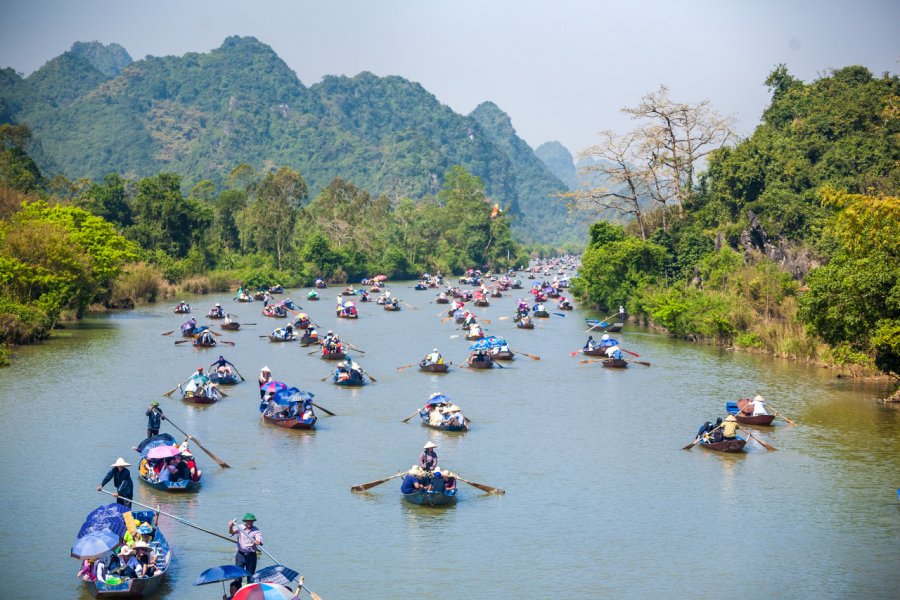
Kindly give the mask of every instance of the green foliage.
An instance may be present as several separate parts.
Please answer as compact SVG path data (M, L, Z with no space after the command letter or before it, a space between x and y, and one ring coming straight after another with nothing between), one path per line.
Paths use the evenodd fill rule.
M629 305L637 293L656 283L663 274L668 257L665 248L653 243L631 237L616 241L609 241L597 247L591 246L584 253L579 277L576 281L576 292L587 297L591 302L607 309L621 305ZM600 233L601 229L594 226L592 230L592 237L595 232Z
M132 203L135 224L128 230L128 235L146 249L159 249L178 258L185 257L193 244L204 236L206 227L212 222L212 209L194 200L184 198L180 190L181 180L179 176L171 173L161 173L155 176L144 178L137 183L137 192Z
M0 186L22 192L30 192L39 188L43 183L43 178L36 164L26 152L24 147L31 136L31 132L27 126L21 125L0 124Z
M566 189L514 132L507 116L495 106L482 107L470 116L457 115L420 85L399 77L378 77L366 72L353 77L328 77L307 89L271 48L250 37L231 37L210 53L148 58L134 62L116 45L78 44L25 79L3 71L0 80L0 115L11 122L30 124L41 143L40 151L33 147L28 151L45 173L100 178L109 173L127 173L138 178L169 172L181 176L189 189L202 180L248 193L253 191L229 181L231 166L249 158L248 171L269 172L271 165L283 165L303 174L313 197L338 176L375 194L420 199L436 193L442 187L441 175L457 164L483 180L488 196L515 214L514 228L530 241L562 241L583 234L583 226L566 215L564 206L548 195ZM145 231L144 241L154 237Z

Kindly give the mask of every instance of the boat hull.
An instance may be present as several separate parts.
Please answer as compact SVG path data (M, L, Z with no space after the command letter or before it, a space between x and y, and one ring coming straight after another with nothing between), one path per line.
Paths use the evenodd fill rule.
M492 360L479 361L475 361L470 358L467 362L469 368L476 369L491 369L494 365Z
M746 444L746 440L736 436L734 439L727 440L723 440L719 442L711 443L701 441L700 445L705 448L721 452L742 452Z
M549 315L550 316L548 311L534 311L532 315L535 318L549 318Z
M755 415L755 416L744 413L744 407L748 405L750 401L747 399L741 399L736 404L732 403L726 403L726 409L729 413L734 414L738 422L742 424L761 426L770 426L776 417L774 414Z
M515 357L515 353L511 351L499 351L490 355L493 360L512 361Z
M535 327L533 323L517 323L516 327L522 329L534 329L534 326Z
M427 506L442 506L453 505L457 503L457 496L454 489L451 493L443 492L434 492L422 490L417 490L409 494L402 494L405 500L413 504Z
M346 358L346 353L342 351L337 352L323 353L319 356L324 360L340 360Z
M289 338L284 338L276 336L270 335L268 337L270 342L280 343L281 342L292 342L298 340L296 334L292 334Z
M443 364L434 364L436 363L428 364L420 363L419 367L421 371L433 373L447 373L449 369L449 365L445 363Z
M317 420L316 416L310 419L301 419L294 417L284 418L268 416L263 413L262 418L265 423L283 428L303 430L311 430L315 429L315 425Z
M221 329L235 331L240 329L241 324L237 322L232 322L228 323L222 323L220 326Z
M233 373L229 375L220 376L218 373L213 372L209 375L211 382L221 385L237 385L240 381L238 374Z
M158 491L173 493L193 493L199 491L201 486L202 478L198 481L188 480L183 480L176 482L167 481L167 482L152 481L144 477L139 475L139 479L146 485Z
M359 387L363 386L367 383L363 378L359 377L350 377L350 378L342 380L333 379L335 385L346 387Z
M623 369L628 367L628 362L623 359L610 358L602 361L602 366L605 368Z
M200 404L205 405L212 404L216 403L219 399L218 397L211 397L203 395L200 396L196 395L188 395L186 394L182 396L182 400L187 403L194 404Z

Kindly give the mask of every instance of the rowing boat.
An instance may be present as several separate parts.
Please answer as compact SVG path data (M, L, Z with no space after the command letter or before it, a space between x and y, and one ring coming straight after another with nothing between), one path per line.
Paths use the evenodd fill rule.
M220 328L224 330L230 330L235 331L240 329L241 324L235 321L231 321L220 324Z
M776 416L773 414L763 414L754 416L744 412L745 407L752 401L749 399L741 399L736 402L726 402L726 411L734 415L739 423L751 425L764 426L771 425Z
M319 357L325 360L338 360L346 358L346 354L343 350L339 350L329 351L323 350Z
M494 365L493 361L489 355L485 354L479 355L484 358L480 360L476 360L477 354L473 354L468 357L467 362L468 367L474 369L491 369Z
M156 557L155 571L152 576L144 578L123 578L113 575L108 576L106 581L84 581L87 591L95 598L145 598L155 594L164 579L173 557L168 541L158 527L154 527L153 538L148 542L151 548L150 552ZM132 515L135 521L155 524L157 515L155 511L132 511ZM105 556L97 560L108 560Z
M347 373L347 377L343 379L343 374L336 370L333 379L333 383L339 386L358 387L366 384L363 374L356 370L352 370Z
M708 449L723 452L742 452L747 441L737 435L734 439L724 439L718 442L710 442L700 439L700 445Z
M198 491L201 485L202 475L195 481L189 477L174 481L169 480L161 481L149 479L150 465L143 461L148 460L148 454L151 449L161 446L173 446L178 447L178 443L170 434L158 434L141 442L137 449L141 454L141 468L139 468L139 479L146 485L156 490L177 493L190 493Z
M276 426L290 429L313 430L317 421L311 405L313 394L294 388L290 388L273 394L272 399L260 403L261 418L265 423Z
M419 367L421 371L433 373L446 373L449 369L449 365L445 363L428 363L424 360L419 363Z
M602 361L602 367L607 368L611 368L622 369L628 367L628 361L621 359L613 358L609 358Z
M549 318L549 312L545 310L536 310L531 314L535 318Z

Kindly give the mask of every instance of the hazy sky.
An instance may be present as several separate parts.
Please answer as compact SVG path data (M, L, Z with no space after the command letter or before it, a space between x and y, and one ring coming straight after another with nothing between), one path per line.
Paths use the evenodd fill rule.
M455 111L466 114L484 100L492 100L510 115L517 131L533 148L548 140L559 140L574 153L597 141L596 132L603 129L627 130L633 125L619 109L637 103L642 95L666 83L674 99L690 101L709 99L720 112L736 115L741 134L750 134L769 98L763 81L774 66L784 61L793 75L808 81L832 68L861 63L876 73L900 71L900 0L693 0L453 0L257 0L241 2L226 0L0 0L4 34L0 38L0 65L28 74L78 41L118 42L135 58L210 51L230 35L251 35L270 45L308 86L329 74L355 75L361 71L402 76L418 82Z

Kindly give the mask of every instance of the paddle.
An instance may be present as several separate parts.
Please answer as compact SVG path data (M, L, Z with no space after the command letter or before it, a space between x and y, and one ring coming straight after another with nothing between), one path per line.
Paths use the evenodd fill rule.
M317 408L321 410L327 414L331 416L336 416L335 413L334 413L315 403L311 402L312 405Z
M770 445L756 437L750 430L740 427L736 428L744 432L752 439L761 445L766 449L770 451L777 451L777 448Z
M773 414L787 422L791 426L796 426L795 422L789 419L772 406L770 404L766 403L767 406L773 410Z
M485 485L469 481L458 476L456 477L458 480L468 484L476 488L491 494L503 494L507 493L503 489Z
M417 308L405 302L402 302L404 305L413 310L417 310Z
M640 355L634 352L622 348L619 349L629 354L636 357L640 357Z
M383 479L382 479L358 485L351 487L351 491L356 492L365 491L382 484L392 479L403 476L408 472L404 471Z
M498 318L501 321L508 320L512 317L506 316L502 316Z
M450 320L454 319L453 315L448 317L442 318L440 322L441 324L445 323Z
M198 439L184 431L174 423L166 416L167 421L180 432L195 443L202 450L219 465L224 468L230 468L230 466L202 445Z
M182 384L180 384L174 388L163 394L164 397L171 397L171 396L176 390L180 388Z
M559 313L555 312L551 314L553 314L557 316L564 317L566 317L567 316L563 313Z
M607 358L608 359L583 359L578 362L581 364L586 364L590 363L603 362L611 359ZM644 361L637 361L628 359L624 359L626 362L638 364L649 367L651 366L651 363Z
M161 334L163 336L167 336L172 334L176 330L171 330L166 332L165 332Z
M530 358L531 359L536 361L540 361L542 357L535 355L534 355L519 351L513 351L515 355L516 354L520 354Z
M372 382L376 382L378 381L367 372L361 369L359 370L365 375L370 378Z
M689 444L682 448L684 450L689 450L698 443L700 442L701 438L698 436L693 442Z
M175 345L191 342L194 340L190 339L182 339L184 340L179 340L174 342Z
M220 343L230 346L235 346L235 342L231 341L223 340L221 340Z
M405 423L409 421L412 417L418 414L425 408L427 408L427 405L418 409L413 413L401 421L401 422Z
M411 363L413 364L406 365L396 368L396 370L400 371L411 367L416 366L420 363Z

